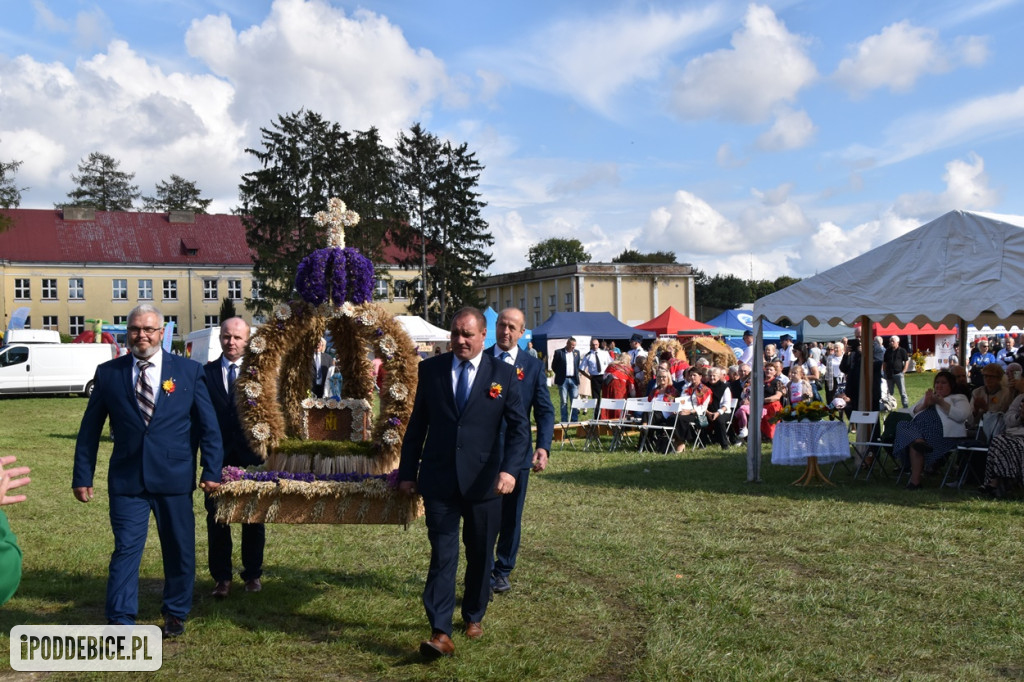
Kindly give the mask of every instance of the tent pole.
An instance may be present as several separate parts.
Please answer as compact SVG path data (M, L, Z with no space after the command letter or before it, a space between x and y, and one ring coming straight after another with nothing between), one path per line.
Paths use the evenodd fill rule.
M961 367L967 367L967 357L966 353L967 343L967 324L963 318L958 318L958 330L957 334L958 352L958 361Z
M762 318L756 317L753 324L754 342L753 365L751 371L751 388L750 407L748 425L748 451L747 455L748 475L748 482L761 482L760 472L761 458L761 439L760 424L763 404L764 380L764 366Z
M862 357L860 371L860 379L859 402L857 407L858 411L877 411L878 396L873 395L874 385L874 333L873 324L866 315L860 317L862 347L861 348ZM877 405L874 409L870 405Z

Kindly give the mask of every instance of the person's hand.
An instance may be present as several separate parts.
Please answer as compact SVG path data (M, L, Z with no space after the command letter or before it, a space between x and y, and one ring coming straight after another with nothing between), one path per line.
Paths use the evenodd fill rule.
M548 453L545 449L538 448L535 452L532 460L533 466L532 468L534 472L541 472L546 468L548 461Z
M409 496L416 494L416 485L415 481L400 481L398 487L398 491L403 494Z
M220 487L221 483L207 480L202 480L199 484L200 489L207 493L212 493Z
M497 482L494 490L499 494L504 495L510 493L514 490L516 482L515 477L510 474L502 471L498 476Z
M88 502L93 498L94 491L92 486L87 487L79 487L73 488L73 492L76 499L83 503Z
M16 456L0 457L0 473L2 473L2 479L0 479L0 505L4 505L13 504L27 500L26 495L7 495L8 490L20 487L29 484L31 479L26 477L30 471L30 467L18 467L11 469L3 469L8 465L16 462Z

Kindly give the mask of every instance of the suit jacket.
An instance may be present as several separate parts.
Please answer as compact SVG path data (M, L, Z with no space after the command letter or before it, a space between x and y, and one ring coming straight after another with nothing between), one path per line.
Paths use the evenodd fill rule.
M223 460L224 465L243 467L260 464L262 460L251 448L242 428L238 413L236 398L228 393L225 387L221 367L221 356L203 366L207 384L221 434L224 453Z
M563 384L567 375L579 377L580 353L575 348L572 352L572 365L567 365L567 354L564 347L553 352L551 368L554 373L554 384L557 386Z
M114 443L108 470L108 486L110 495L169 494L189 494L196 486L195 442L201 445L202 480L220 482L223 453L221 437L202 364L162 351L162 374L154 389L160 391L150 423L146 424L137 403L132 378L133 355L129 354L98 365L94 379L94 388L83 416L75 450L72 487L93 487L98 446L103 426L108 416ZM163 389L162 382L173 379L175 389L169 393Z
M533 449L542 449L550 453L554 422L554 409L547 386L543 363L539 359L531 357L527 352L520 348L514 365L522 399L524 415L529 423L531 409L536 427L536 445L532 449L528 444L522 469L531 468ZM493 357L496 346L491 346L483 352Z
M314 353L314 359L311 360L312 386L314 397L321 398L324 396L324 390L328 371L333 362L331 356L326 353ZM318 372L316 366L316 355L320 355L320 367Z
M451 498L458 492L464 499L481 500L498 495L494 490L499 473L504 472L518 478L530 443L530 432L514 367L483 353L465 410L458 414L451 378L453 354L449 352L421 362L414 406L403 441L399 470L399 481L417 481L417 489L424 497ZM492 398L490 393L494 384L502 386L501 394Z

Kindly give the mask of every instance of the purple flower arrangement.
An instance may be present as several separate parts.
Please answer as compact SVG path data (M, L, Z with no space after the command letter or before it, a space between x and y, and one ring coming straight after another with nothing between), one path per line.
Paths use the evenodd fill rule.
M222 470L222 482L226 483L235 481L246 480L261 482L276 482L282 480L290 480L310 483L316 481L341 482L351 482L356 483L368 480L385 480L389 488L397 488L398 482L398 473L397 468L388 474L364 474L353 472L349 472L321 475L308 472L262 471L251 472L238 467L224 466Z
M374 268L371 261L354 248L335 248L316 249L302 260L297 269L295 286L302 299L317 307L329 300L338 307L347 300L355 304L361 304L371 299L374 285Z

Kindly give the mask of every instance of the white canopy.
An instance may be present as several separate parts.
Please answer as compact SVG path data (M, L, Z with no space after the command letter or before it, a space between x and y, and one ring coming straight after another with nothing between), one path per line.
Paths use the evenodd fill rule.
M406 316L400 315L395 317L402 325L414 343L433 343L446 342L450 340L450 331L442 329L431 324L419 316Z
M757 300L754 305L755 345L761 342L761 323L788 318L792 325L802 321L852 324L857 319L888 323L941 323L965 327L964 321L982 325L1024 320L1024 303L1019 294L1024 288L1024 218L953 211L885 244L826 271ZM759 418L763 399L761 382L755 382L752 393L750 436L748 440L748 480L759 480L760 447ZM761 371L761 359L755 356L754 377ZM865 349L869 347L871 325L866 325Z

